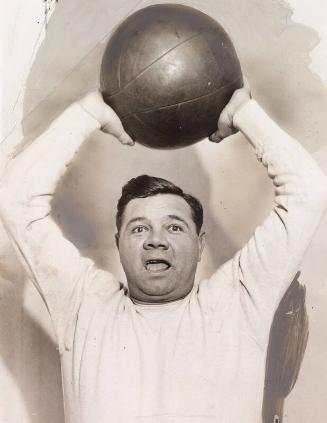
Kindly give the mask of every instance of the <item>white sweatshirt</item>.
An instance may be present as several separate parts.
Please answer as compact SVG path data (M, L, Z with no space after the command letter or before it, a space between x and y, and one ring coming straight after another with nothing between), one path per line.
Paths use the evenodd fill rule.
M61 358L66 420L72 423L260 423L267 346L271 322L278 304L297 271L302 257L327 207L327 178L300 145L286 134L252 100L235 115L234 123L248 138L273 181L276 195L272 211L245 246L209 279L201 281L185 299L165 304L135 305L110 273L97 269L92 261L82 257L74 245L65 239L50 215L50 203L57 183L83 141L100 125L77 104L71 106L24 152L9 164L1 189L1 215L5 226L30 277L40 292L49 310L56 332Z

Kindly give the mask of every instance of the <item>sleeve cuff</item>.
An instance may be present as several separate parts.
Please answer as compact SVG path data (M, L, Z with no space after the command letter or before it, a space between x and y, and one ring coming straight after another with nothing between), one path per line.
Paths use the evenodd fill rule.
M240 110L236 112L233 119L233 123L236 129L240 130L246 137L256 150L258 156L260 157L265 149L278 148L282 147L285 142L285 136L289 139L292 138L276 124L259 105L255 100L252 99L243 106Z

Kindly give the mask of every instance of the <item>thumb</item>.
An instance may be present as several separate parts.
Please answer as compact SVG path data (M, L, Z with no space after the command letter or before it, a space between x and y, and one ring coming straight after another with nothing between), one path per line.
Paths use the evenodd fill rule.
M90 93L89 93L79 100L79 104L92 116L99 122L101 126L101 130L106 133L110 134L116 137L122 144L129 145L134 145L134 142L131 138L125 131L119 117L113 109L103 101L103 97L99 90L96 90Z
M110 134L116 137L121 144L128 145L134 145L134 141L132 139L126 132L124 129L120 119L113 109L109 108L107 110L106 123L102 125L101 130L106 133Z
M135 143L131 138L123 129L123 127L119 130L113 129L111 126L111 124L106 124L101 128L103 132L110 134L117 138L120 143L124 145L128 145L133 146Z
M234 133L233 124L232 118L230 112L229 114L228 106L226 106L221 113L218 120L218 130L209 137L209 140L217 143Z
M218 129L219 133L222 138L226 138L234 133L233 126L233 120L228 105L223 109L223 110L219 117L218 124Z

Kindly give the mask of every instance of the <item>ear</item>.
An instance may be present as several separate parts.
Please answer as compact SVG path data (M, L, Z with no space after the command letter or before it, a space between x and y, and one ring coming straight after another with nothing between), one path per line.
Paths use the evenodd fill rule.
M198 262L200 262L201 261L202 253L204 249L205 245L205 232L201 232L198 237L199 247L199 251Z
M115 236L115 241L117 249L119 250L119 233L116 233Z

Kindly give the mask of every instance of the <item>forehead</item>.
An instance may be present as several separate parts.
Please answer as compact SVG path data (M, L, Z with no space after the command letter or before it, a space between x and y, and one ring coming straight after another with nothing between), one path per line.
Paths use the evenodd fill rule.
M151 220L161 220L166 217L172 215L178 216L188 221L193 221L191 208L183 198L177 195L171 194L159 194L154 196L143 198L135 198L128 203L123 214L123 223L128 223L128 221L137 217L145 218Z

